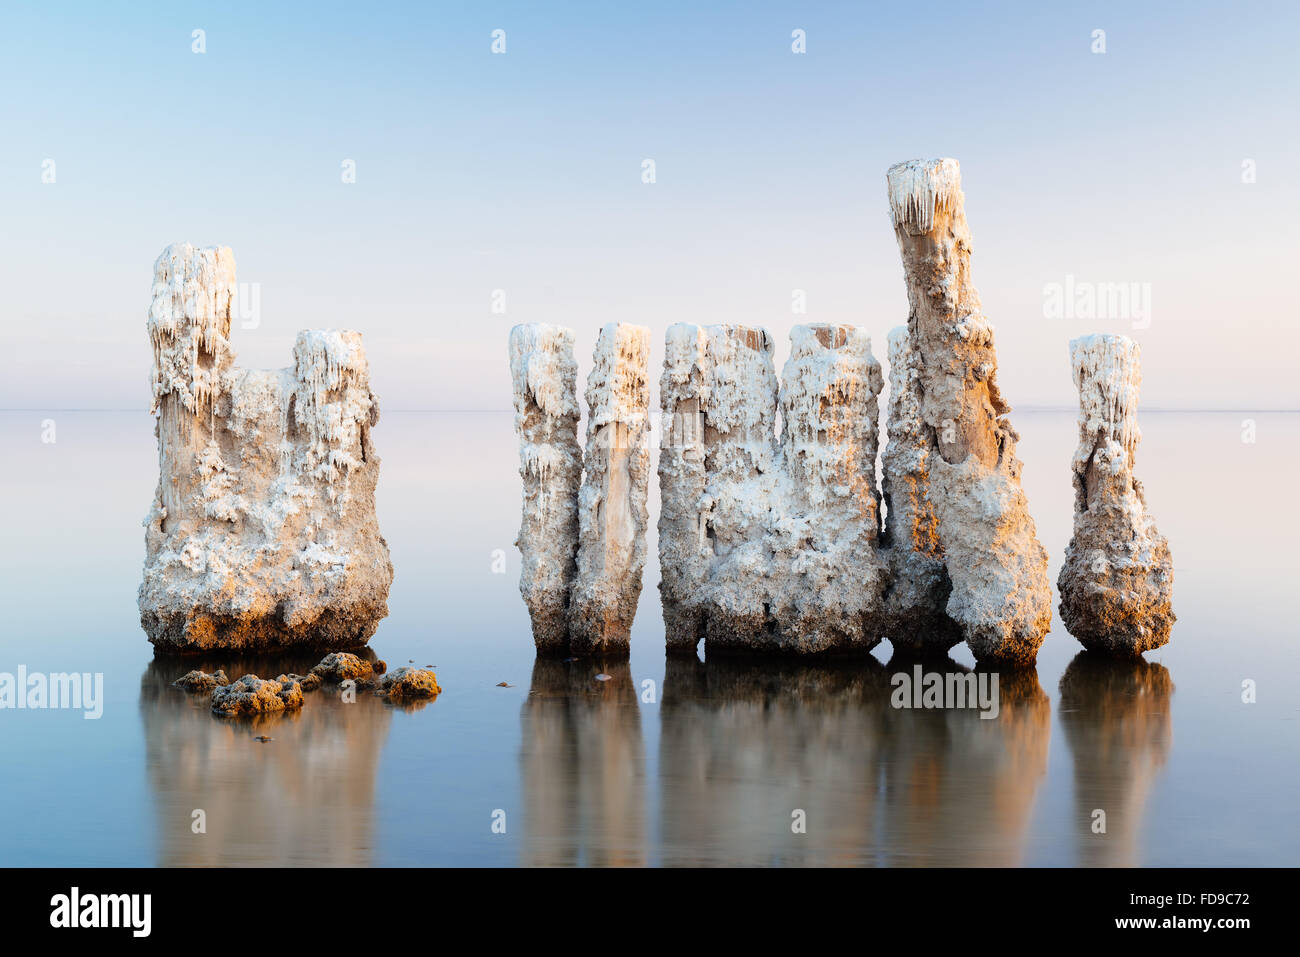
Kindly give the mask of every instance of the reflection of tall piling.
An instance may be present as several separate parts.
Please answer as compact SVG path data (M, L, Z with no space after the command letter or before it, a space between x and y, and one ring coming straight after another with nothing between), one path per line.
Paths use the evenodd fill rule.
M894 866L1015 866L1023 863L1028 824L1047 765L1051 721L1049 701L1033 669L998 672L998 716L985 719L977 708L891 710L888 715L885 785L887 796L883 827L892 837L884 863ZM913 659L896 655L887 668L890 674L913 671ZM949 672L968 671L951 659L940 666L930 663L922 667ZM976 678L994 673L981 668L976 670Z
M158 866L367 866L372 863L376 771L392 717L392 708L382 698L360 691L354 703L344 704L338 692L327 688L312 692L303 710L245 719L214 717L206 694L188 694L171 683L192 667L211 672L221 668L233 678L249 673L272 678L281 673L304 673L320 659L319 654L187 659L182 662L152 661L141 678L140 708L144 727L148 779L156 806ZM206 833L193 833L195 810L202 810ZM254 734L272 738L264 744L254 740Z
M1171 700L1175 688L1166 667L1142 660L1115 660L1086 651L1076 655L1060 681L1060 718L1075 767L1075 819L1079 864L1086 866L1134 866L1137 862L1138 838L1144 807L1156 777L1166 761L1171 742ZM1105 811L1105 833L1095 832L1095 811Z
M531 866L590 865L598 866L645 865L646 851L644 755L637 692L627 660L588 658L568 662L539 657L534 664L530 694L522 709L521 758L524 791L525 841L522 863ZM609 674L609 680L597 680L597 674Z

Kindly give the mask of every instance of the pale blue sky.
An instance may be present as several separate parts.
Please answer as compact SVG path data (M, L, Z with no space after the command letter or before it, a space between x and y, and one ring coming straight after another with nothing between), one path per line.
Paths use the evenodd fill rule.
M173 240L233 247L241 281L260 285L261 325L233 333L241 365L285 366L296 329L329 326L361 330L371 359L372 385L386 408L508 408L506 334L512 323L547 320L575 327L584 375L599 326L615 319L648 325L661 357L663 332L671 322L749 322L777 334L779 364L794 321L852 322L867 327L882 361L887 330L906 321L906 295L887 211L884 170L899 159L948 154L961 160L980 294L998 335L1003 389L1018 407L1073 404L1066 341L1090 331L1129 332L1144 344L1145 407L1297 408L1296 222L1300 207L1295 4L1018 4L574 3L48 4L7 2L0 13L0 215L5 284L0 408L147 407L149 351L144 329L153 259ZM1077 283L1138 282L1151 291L1151 325L1138 331L1125 319L1047 319L1043 287L1069 276ZM791 290L806 290L808 314L791 315ZM807 54L791 53L793 29L806 30ZM490 53L495 28L506 30L507 54ZM491 312L493 289L506 291L506 315ZM356 161L357 183L340 182L343 160ZM641 183L643 159L655 160L657 183ZM1092 30L1106 30L1106 53L1092 53ZM196 28L206 30L206 53L190 51ZM56 182L41 183L44 160L55 160ZM1242 183L1244 160L1255 161L1258 181Z

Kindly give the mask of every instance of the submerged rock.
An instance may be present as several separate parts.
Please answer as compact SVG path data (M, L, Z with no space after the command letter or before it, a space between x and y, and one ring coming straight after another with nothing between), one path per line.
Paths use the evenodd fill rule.
M320 680L336 683L346 680L362 680L372 678L374 671L371 662L352 653L330 653L320 663L311 669L310 674Z
M1067 628L1087 650L1132 657L1168 643L1175 616L1171 606L1173 571L1170 549L1148 511L1141 482L1134 476L1134 459L1140 436L1136 415L1141 381L1140 351L1136 342L1119 335L1094 335L1072 340L1070 348L1074 380L1080 392L1079 441L1072 463L1075 498L1073 534L1058 579L1061 617Z
M153 398L159 454L159 483L146 525L146 557L139 599L142 625L158 650L251 649L296 645L363 645L386 614L392 567L374 512L374 491L380 465L370 437L379 415L359 332L329 330L303 331L297 336L291 368L265 371L236 368L229 339L235 289L235 263L229 247L168 246L156 262L148 331L153 350Z
M440 693L441 689L438 685L435 672L406 666L401 666L384 675L379 684L378 692L400 698L432 697Z
M210 693L216 687L229 685L229 680L223 671L219 670L211 674L198 670L192 670L172 683L176 687L192 692Z
M904 268L909 300L908 335L912 352L920 359L917 373L930 483L929 495L937 520L938 541L952 588L945 606L977 660L1022 665L1032 664L1051 623L1051 596L1046 553L1039 540L1020 481L1021 464L1014 454L1018 436L1005 416L1010 410L997 385L993 328L984 315L970 273L971 239L965 216L959 166L954 159L912 160L891 167L887 177L892 218Z
M302 675L290 673L280 675L275 679L282 684L287 684L293 682L297 682L300 686L303 692L309 692L317 690L322 686L322 680L319 675L313 674Z
M246 675L229 685L218 687L212 692L211 704L213 712L228 716L255 715L302 708L303 696L301 686L296 682L282 683L278 681L262 679L254 675Z

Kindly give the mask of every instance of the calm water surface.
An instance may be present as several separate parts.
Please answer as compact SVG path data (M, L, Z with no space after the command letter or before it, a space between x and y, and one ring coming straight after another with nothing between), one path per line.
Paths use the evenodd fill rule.
M0 552L0 672L103 672L105 705L99 721L71 711L0 711L0 865L728 865L1297 865L1300 853L1294 810L1300 782L1300 643L1294 610L1298 521L1291 485L1300 450L1300 415L1271 413L1145 413L1138 468L1160 528L1170 539L1176 567L1174 641L1139 664L1094 663L1056 622L1033 673L1002 680L1001 714L990 722L972 711L905 711L889 707L890 646L852 666L665 661L655 561L648 568L629 662L536 662L517 580L518 475L510 413L386 413L374 436L383 458L379 511L396 570L390 608L370 647L390 664L434 665L444 692L435 701L400 709L365 693L352 705L325 691L310 694L302 712L245 724L220 719L169 683L197 662L155 659L136 616L145 516L157 477L152 421L144 412L0 412L5 546ZM1025 483L1054 579L1070 532L1074 413L1016 412ZM319 654L209 659L202 666L264 676L310 667ZM962 671L975 663L960 645L947 668ZM41 443L42 419L55 419L57 442ZM1092 810L1106 810L1107 833L1092 834ZM191 833L194 810L206 812L207 834ZM793 810L805 811L807 833L791 833ZM1257 703L1241 702L1244 680L1257 682ZM1242 443L1244 418L1256 420L1256 442ZM493 572L496 551L505 553L506 573Z

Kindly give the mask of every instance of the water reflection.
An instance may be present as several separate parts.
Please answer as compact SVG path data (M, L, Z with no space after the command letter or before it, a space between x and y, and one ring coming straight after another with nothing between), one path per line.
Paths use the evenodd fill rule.
M1060 719L1074 762L1075 817L1073 827L1079 864L1086 866L1133 866L1139 862L1137 838L1147 798L1171 747L1170 700L1175 689L1168 670L1157 662L1115 660L1083 652L1075 657L1060 679ZM1105 833L1094 833L1094 811L1105 811Z
M303 710L242 720L212 715L207 695L185 693L170 684L193 667L209 672L222 668L232 680L249 673L269 678L287 672L303 673L320 660L320 654L266 656L154 659L142 675L140 705L145 734L147 773L156 804L159 866L267 865L364 866L372 863L375 774L392 717L392 706L384 699L359 691L355 703L344 704L338 691L328 686L307 695ZM206 812L206 833L194 834L192 824L195 809ZM254 735L270 736L266 744L255 740Z
M1040 784L1046 772L1051 728L1050 704L1034 669L998 672L999 711L996 718L984 719L978 709L889 710L885 717L884 823L885 844L880 862L891 866L1015 866L1023 862L1028 836L1028 825ZM969 674L969 669L950 660L940 666L924 665L928 669ZM896 657L887 666L890 673L910 671L913 661Z
M1000 676L1001 706L997 719L981 719L977 709L904 710L891 707L891 674L913 668L911 659L882 666L874 659L840 663L750 662L715 657L706 662L671 658L664 683L660 754L665 865L914 865L1013 864L1022 859L1029 818L1046 765L1050 728L1050 705L1033 671ZM965 672L955 661L944 659L923 665L930 671ZM797 810L805 813L806 833L796 833Z
M872 657L849 663L803 664L780 660L753 662L712 656L705 664L690 658L668 660L661 709L660 771L665 865L827 865L857 863L871 850L884 714L890 708L887 671ZM803 812L807 833L795 833L797 811Z
M522 709L521 761L525 799L525 837L522 864L537 866L584 864L602 866L646 864L645 791L645 760L637 693L628 662L590 658L562 661L539 658L534 663L530 693ZM597 680L599 674L608 675L608 680Z

